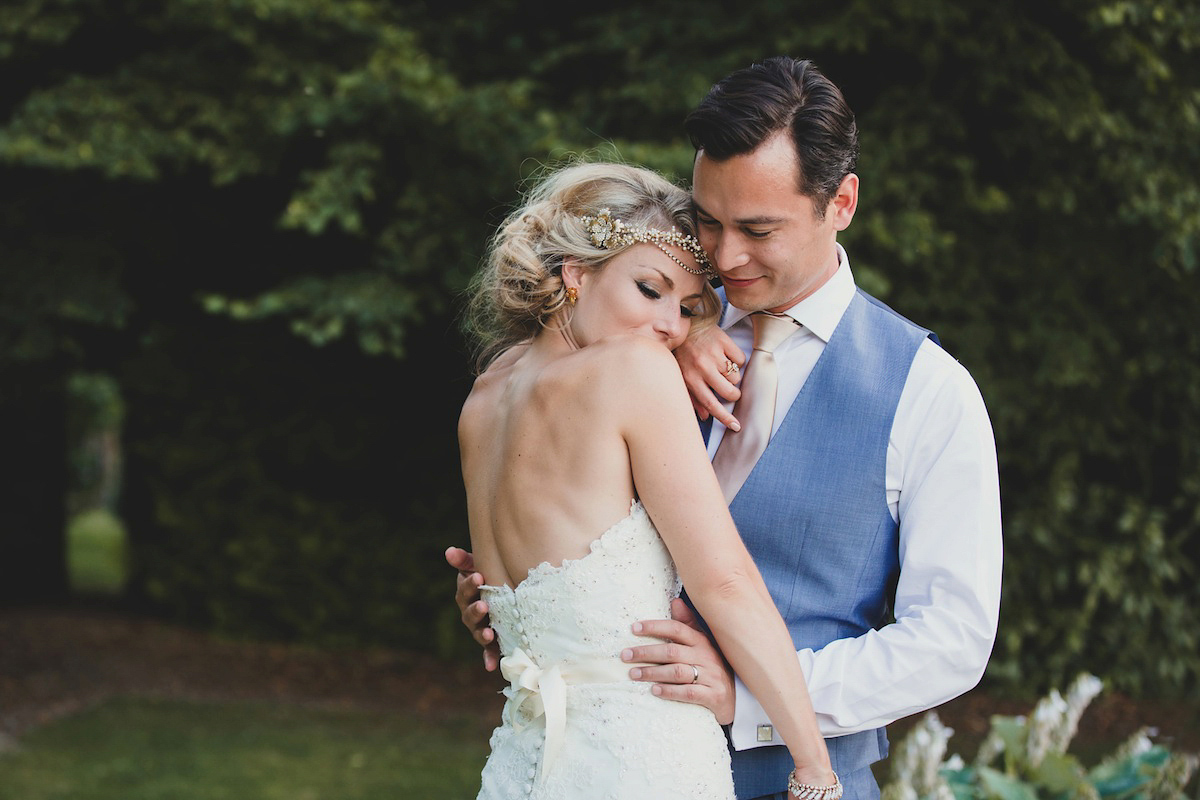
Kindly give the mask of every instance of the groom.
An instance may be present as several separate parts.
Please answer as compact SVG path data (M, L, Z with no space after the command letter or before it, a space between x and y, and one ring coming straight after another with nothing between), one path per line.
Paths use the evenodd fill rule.
M999 492L993 434L981 396L966 370L940 347L935 337L856 288L847 253L835 239L854 217L858 198L857 125L839 89L808 62L780 56L733 73L716 84L684 124L697 150L692 185L702 242L716 264L728 303L720 327L676 352L704 424L707 441L734 520L792 634L833 765L851 799L879 798L870 765L888 754L883 725L950 700L978 683L994 642L999 604L1001 556ZM634 679L658 683L663 697L707 706L728 729L738 798L783 800L792 763L762 708L727 666L684 603L676 602L673 620L646 621L642 633L668 642L634 648L626 660L659 665L632 669ZM457 602L479 642L493 643L468 553L452 548L446 557L460 572ZM765 343L761 311L783 320L781 342ZM498 661L493 645L484 655L490 670ZM734 384L744 366L743 393Z

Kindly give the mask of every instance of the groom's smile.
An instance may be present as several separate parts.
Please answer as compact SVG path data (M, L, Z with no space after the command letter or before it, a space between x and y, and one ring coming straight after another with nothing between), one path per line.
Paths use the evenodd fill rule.
M781 311L791 307L823 285L837 270L836 234L850 224L857 202L857 176L849 174L820 215L812 197L800 193L798 186L799 165L790 136L786 132L772 136L752 151L717 161L700 150L694 163L693 194L701 242L714 260L731 304L746 311Z

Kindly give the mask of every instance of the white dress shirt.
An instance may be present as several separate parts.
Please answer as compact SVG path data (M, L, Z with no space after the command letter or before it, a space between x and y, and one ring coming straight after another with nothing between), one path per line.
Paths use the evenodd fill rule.
M1002 551L999 489L995 445L990 421L979 390L967 370L938 345L928 339L920 345L898 403L886 459L886 502L899 527L900 572L895 599L895 623L851 639L836 640L819 650L797 651L821 730L827 738L875 728L938 705L974 687L982 675L996 636L1000 597ZM839 244L840 268L822 287L786 312L804 327L775 350L780 378L773 436L857 291L847 256ZM736 750L781 743L778 738L759 742L759 726L770 724L766 712L740 680L736 680L736 708L730 736ZM745 312L729 305L721 325L747 355L752 351L752 328ZM710 459L722 439L726 427L714 420L708 446Z

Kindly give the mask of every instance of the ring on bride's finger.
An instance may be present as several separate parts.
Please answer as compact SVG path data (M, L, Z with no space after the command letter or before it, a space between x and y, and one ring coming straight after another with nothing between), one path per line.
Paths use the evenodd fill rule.
M726 368L723 374L727 377L733 374L738 372L739 368L737 364L730 359L726 359Z
M699 677L699 671L698 666L693 664L694 665L690 665L693 671L693 678L691 682L693 684L697 682Z

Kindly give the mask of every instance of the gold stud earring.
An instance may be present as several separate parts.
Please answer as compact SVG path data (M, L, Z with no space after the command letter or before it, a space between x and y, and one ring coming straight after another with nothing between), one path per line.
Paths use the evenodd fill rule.
M568 287L565 291L567 300L570 305L574 306L578 299L578 289L575 287Z

